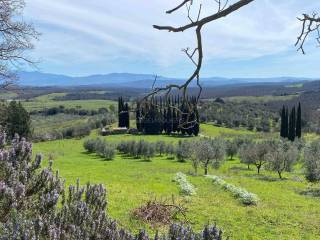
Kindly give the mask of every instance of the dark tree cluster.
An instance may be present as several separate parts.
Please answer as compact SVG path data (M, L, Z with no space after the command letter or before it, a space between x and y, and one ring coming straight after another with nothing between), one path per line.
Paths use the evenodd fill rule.
M118 122L118 126L121 128L130 128L130 111L128 103L125 103L122 97L121 96L118 100L118 115L119 119Z
M168 134L177 133L185 134L198 136L200 128L199 121L199 115L197 107L197 101L195 97L191 97L187 98L187 102L181 100L179 96L172 97L165 101L161 98L158 98L142 102L144 103L137 103L136 115L136 119L137 127L138 131L147 134L159 134L164 133Z
M281 113L281 121L280 136L284 138L288 138L289 140L294 141L296 137L301 139L302 133L302 120L301 115L302 117L301 110L301 106L300 102L297 111L295 106L291 109L290 114L288 107L283 106Z
M23 136L27 138L31 137L32 133L31 121L30 116L26 110L22 105L20 102L12 101L7 105L8 104L2 104L0 107L0 113L1 117L0 120L0 124L4 129L5 127L9 139L12 139L16 133Z

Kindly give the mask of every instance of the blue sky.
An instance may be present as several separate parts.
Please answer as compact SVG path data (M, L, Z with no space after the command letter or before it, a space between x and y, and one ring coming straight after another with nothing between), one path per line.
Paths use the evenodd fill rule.
M39 71L77 76L118 72L145 73L176 77L186 77L192 70L192 65L181 51L182 48L195 46L193 31L182 33L162 32L152 29L153 24L166 25L170 24L175 25L188 23L185 8L174 15L166 15L164 12L177 4L182 0L118 0L114 1L96 0L26 0L25 18L33 22L36 27L42 34L39 41L35 43L36 47L32 54L33 59L40 60ZM307 55L304 56L296 51L294 44L301 27L296 17L305 12L310 13L316 10L320 10L320 2L316 0L256 0L252 3L226 18L217 21L205 27L203 31L203 38L205 55L202 76L241 77L267 77L284 76L307 77L320 77L320 69L319 65L320 51L314 39L310 39L306 47ZM195 4L203 3L204 7L203 16L210 14L215 10L214 0L194 0Z

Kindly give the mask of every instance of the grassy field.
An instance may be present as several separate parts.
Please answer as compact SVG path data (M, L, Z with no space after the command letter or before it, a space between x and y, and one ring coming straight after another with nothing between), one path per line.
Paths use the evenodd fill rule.
M34 144L34 153L43 152L47 160L49 154L54 155L54 167L60 170L61 176L66 179L66 184L74 184L79 177L83 185L87 182L105 184L107 188L109 201L108 210L112 218L117 219L121 225L134 230L146 227L152 232L153 228L132 217L132 210L140 206L148 200L155 198L169 198L173 195L188 208L187 216L192 226L199 229L207 223L215 223L225 231L225 236L229 236L233 239L291 239L320 239L320 210L319 199L298 194L307 188L308 184L304 180L301 172L298 168L294 173L285 174L286 179L282 181L277 180L276 175L263 170L261 176L257 175L254 169L249 170L237 160L227 161L220 170L210 170L210 174L214 174L223 177L226 181L258 195L260 202L257 206L246 207L242 205L228 193L201 175L196 176L188 175L194 171L189 162L182 163L159 156L154 158L151 162L134 159L118 154L114 161L105 161L93 154L87 154L82 146L84 140L78 140L72 139ZM172 182L172 177L179 171L186 173L190 182L197 188L197 195L187 198L180 196L178 186ZM107 141L113 142L123 140L143 138L149 141L163 140L169 142L175 143L182 138L166 136L142 136L119 135L105 137ZM203 125L201 134L205 135L216 136L224 134L229 130L208 125ZM247 134L251 132L244 131L230 130L232 133ZM93 133L91 138L97 134Z
M242 102L263 103L264 103L272 101L284 101L293 99L299 96L298 94L296 95L278 96L273 96L269 95L263 96L241 96L229 97L225 98L226 101L233 102L241 103Z
M64 93L53 93L51 94L45 95L37 97L33 99L26 101L22 101L23 106L29 111L40 110L47 108L58 107L62 105L66 108L79 108L87 110L97 110L100 108L107 108L111 105L117 106L115 101L107 100L80 100L60 101L54 100L54 98L59 96L63 96L66 94Z

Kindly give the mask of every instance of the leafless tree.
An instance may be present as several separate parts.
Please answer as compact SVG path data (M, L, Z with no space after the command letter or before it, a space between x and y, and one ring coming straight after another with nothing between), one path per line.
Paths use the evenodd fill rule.
M320 18L318 14L316 13L311 14L313 15L303 14L302 17L299 17L298 20L302 22L302 29L300 34L297 39L297 41L295 45L298 47L298 51L301 51L304 55L305 53L304 46L306 42L306 41L310 35L315 35L317 43L320 44Z
M37 31L34 29L33 25L25 22L22 16L25 4L23 0L0 0L0 87L4 88L10 85L16 78L13 70L25 63L30 64L35 64L26 54L27 50L33 49L34 45L32 44L32 40L37 39L39 35Z
M164 92L168 95L173 89L177 89L182 91L184 99L186 99L187 89L192 81L197 81L197 84L200 90L199 97L202 90L199 80L201 67L202 67L203 57L202 32L203 27L208 24L221 18L225 17L241 8L255 0L240 0L229 6L229 0L214 0L218 6L217 11L211 15L201 18L202 4L200 5L196 19L193 19L190 14L190 11L193 4L194 0L185 0L177 6L170 10L166 11L167 14L172 14L179 10L186 5L187 11L187 17L190 22L184 25L176 27L172 26L164 26L154 25L153 27L158 30L165 30L171 32L177 33L187 31L185 30L195 29L196 36L197 42L196 46L192 51L189 47L182 50L186 55L192 62L195 66L195 69L189 78L181 85L171 84L164 87L155 88L148 96L152 96L160 92Z
M202 18L202 4L199 5L196 18L192 18L191 13L191 8L195 5L193 0L183 0L180 4L165 12L168 14L172 14L180 10L181 8L186 7L187 11L187 17L188 21L185 25L176 27L172 26L164 26L154 25L153 27L158 30L163 30L176 33L183 32L188 30L195 29L197 43L195 48L191 49L188 47L182 50L195 66L193 73L188 77L184 83L180 85L176 84L170 84L166 86L154 88L157 77L155 79L151 92L144 97L141 102L153 98L157 95L164 94L168 102L169 96L173 90L177 90L182 93L184 105L189 108L188 115L183 118L187 120L179 123L179 127L185 129L189 127L193 127L194 124L197 124L197 120L193 119L190 120L191 116L193 113L192 107L187 100L187 90L190 84L195 81L200 90L197 99L198 102L202 91L202 87L200 83L200 71L202 66L203 60L202 30L204 26L221 18L225 17L254 1L255 0L239 0L230 5L229 0L214 0L217 5L217 10L210 15ZM187 114L182 112L176 106L170 106L176 109L180 114L184 115Z

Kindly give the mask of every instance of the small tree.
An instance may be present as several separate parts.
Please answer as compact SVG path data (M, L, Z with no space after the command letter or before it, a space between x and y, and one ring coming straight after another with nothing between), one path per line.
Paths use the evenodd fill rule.
M217 139L205 139L199 140L196 144L195 142L194 151L195 156L193 159L193 163L194 167L199 165L201 162L204 168L204 174L207 175L208 171L209 165L212 165L215 169L219 168L224 160L225 156L225 144L223 140L219 138L215 138Z
M179 162L184 162L191 157L192 153L192 149L190 143L187 141L179 141L178 145L176 149L176 155Z
M305 149L304 154L304 160L305 176L308 181L313 182L320 181L320 141L318 140L317 140L308 145Z
M157 154L158 152L161 157L162 155L165 151L166 147L166 143L163 141L157 141L156 144L156 148Z
M6 127L9 138L13 138L15 134L19 134L19 135L24 137L27 138L31 137L32 130L31 129L31 121L29 113L23 107L20 102L18 103L15 101L11 101L9 105L7 110L7 114Z
M296 163L299 157L299 152L295 145L286 141L280 141L272 151L269 151L267 155L268 164L268 168L273 171L276 171L278 174L280 179L282 179L282 173L286 171L287 172L291 172L293 167L294 163Z
M268 141L264 141L266 142L256 143L253 150L254 154L256 154L256 158L255 163L254 163L257 169L258 174L260 174L261 168L268 162L267 159L267 155L272 147L273 143L273 142Z
M230 156L230 160L233 160L233 158L238 152L238 146L235 141L227 141L226 146L226 153L229 158Z
M88 153L92 153L96 151L95 150L96 140L92 139L87 139L89 140L84 141L83 145L85 149L85 151L86 149Z
M257 157L255 149L255 144L253 143L247 143L249 144L244 144L240 149L239 151L240 161L248 166L248 169L250 169L250 165L255 164Z

